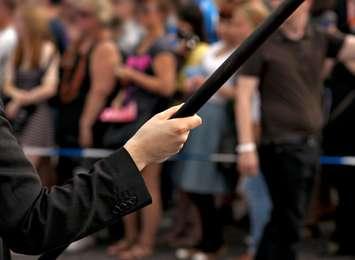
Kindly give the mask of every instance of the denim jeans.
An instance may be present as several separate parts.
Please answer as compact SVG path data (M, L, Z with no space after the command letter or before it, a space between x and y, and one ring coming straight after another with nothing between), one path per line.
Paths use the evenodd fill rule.
M271 211L272 205L267 186L263 175L260 173L259 175L250 177L246 177L242 180L241 187L247 202L249 211L250 219L250 228L251 242L248 250L250 254L255 254L258 247L263 234L264 228L268 222L270 218Z

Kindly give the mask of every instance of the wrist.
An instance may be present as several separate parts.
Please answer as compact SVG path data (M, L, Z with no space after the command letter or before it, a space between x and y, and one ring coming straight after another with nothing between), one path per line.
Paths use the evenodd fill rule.
M80 123L80 128L84 130L85 128L85 130L90 129L92 129L92 124L84 120L81 120Z
M252 142L248 143L245 143L237 145L236 150L237 153L240 154L256 152L257 148L256 144Z
M147 164L144 154L142 153L142 149L132 141L128 141L124 146L124 149L129 153L132 159L136 165L140 172L141 171L147 166Z

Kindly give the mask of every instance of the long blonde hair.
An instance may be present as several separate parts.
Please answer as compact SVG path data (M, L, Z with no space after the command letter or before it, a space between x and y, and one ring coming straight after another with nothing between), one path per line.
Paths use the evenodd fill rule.
M253 28L255 28L261 24L269 14L270 13L267 7L260 1L245 1L235 7L234 11L236 15L242 15L250 24Z
M23 36L19 34L19 43L15 53L15 62L16 66L20 66L23 62L24 56L25 44L29 44L32 51L30 60L30 64L31 68L39 68L40 66L42 50L43 44L51 39L51 35L49 25L49 21L48 17L43 9L37 6L31 4L27 4L18 8L18 12L22 21L22 25L29 36L30 34L30 40L25 42L22 38Z
M76 7L87 7L92 11L94 15L97 19L102 25L109 25L111 22L113 18L113 11L111 1L107 0L75 0L71 3Z

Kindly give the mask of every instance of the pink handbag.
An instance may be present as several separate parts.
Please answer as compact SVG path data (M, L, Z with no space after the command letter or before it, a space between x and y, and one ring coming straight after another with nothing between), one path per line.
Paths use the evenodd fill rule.
M130 123L136 121L138 117L138 106L136 102L131 100L128 104L121 107L111 107L104 109L104 110L99 117L100 121L104 123Z

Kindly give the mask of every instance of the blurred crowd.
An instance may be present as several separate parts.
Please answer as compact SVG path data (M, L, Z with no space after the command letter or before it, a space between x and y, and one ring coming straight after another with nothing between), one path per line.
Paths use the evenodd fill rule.
M244 240L244 253L235 258L242 260L293 260L297 258L297 243L305 237L327 237L327 254L355 255L354 235L355 231L355 168L343 165L319 167L320 154L339 156L355 155L354 123L355 99L355 41L351 34L355 34L355 0L306 0L302 6L240 70L208 102L199 113L205 124L192 133L182 153L185 160L148 166L142 173L153 199L153 205L126 217L108 232L111 241L117 240L107 250L107 254L120 259L141 259L153 256L158 243L166 244L175 250L177 259L209 260L217 258L226 251L225 228L247 218L247 235ZM283 1L278 0L0 0L0 85L6 114L22 147L39 147L116 149L122 146L148 118L174 104L181 103L193 94L226 59ZM46 187L65 183L77 172L87 169L93 160L68 156L56 157L28 154ZM235 163L219 163L198 159L213 154L235 154ZM322 232L321 224L325 222L336 223L330 234ZM165 219L171 220L169 225L161 225Z

